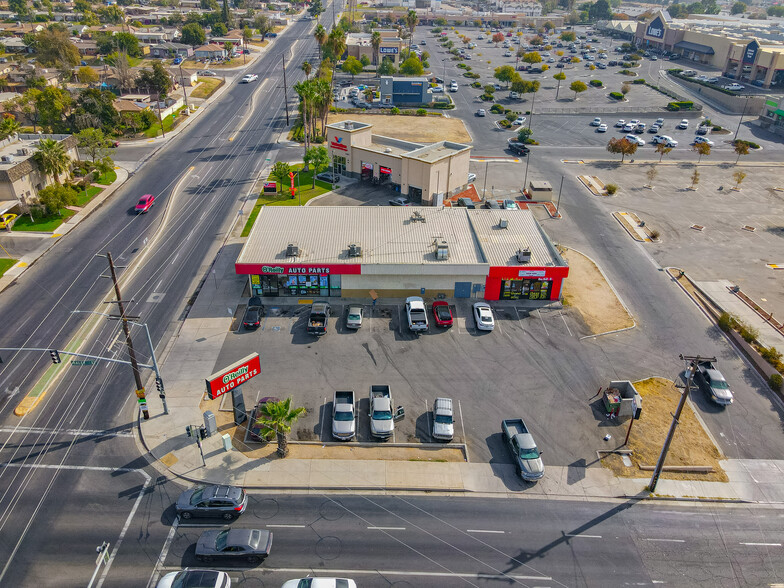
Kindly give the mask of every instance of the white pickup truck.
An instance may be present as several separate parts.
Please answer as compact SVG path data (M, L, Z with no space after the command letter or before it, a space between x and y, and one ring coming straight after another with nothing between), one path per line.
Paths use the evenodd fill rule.
M353 391L336 391L333 398L332 417L332 434L336 439L343 440L350 440L356 435L356 425L355 396Z
M413 332L418 333L427 331L429 327L428 322L426 308L423 299L420 297L413 296L406 298L405 305L409 328Z
M392 437L394 432L394 424L391 393L389 385L370 385L369 404L370 428L371 434L375 437L384 439Z

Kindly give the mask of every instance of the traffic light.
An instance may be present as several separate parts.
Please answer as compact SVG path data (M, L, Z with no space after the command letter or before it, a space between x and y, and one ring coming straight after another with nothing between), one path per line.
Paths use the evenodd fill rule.
M186 428L186 433L188 437L192 437L193 435L192 431L192 427L191 425L187 425Z
M57 350L50 350L50 355L52 360L54 364L58 364L61 363L61 359Z
M200 426L199 429L199 435L201 439L205 439L207 436L207 432L206 427L202 426Z
M161 398L165 397L164 391L165 393L164 384L162 378L158 377L155 380L156 386Z

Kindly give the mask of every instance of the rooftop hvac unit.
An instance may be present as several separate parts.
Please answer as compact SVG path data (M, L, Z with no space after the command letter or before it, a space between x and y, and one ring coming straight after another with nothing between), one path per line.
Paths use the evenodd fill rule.
M27 156L31 154L31 153L30 149L26 148L19 148L17 154L23 156Z
M498 223L499 228L504 229L508 228L508 219L503 217L499 219L499 225Z
M4 155L0 157L0 161L4 162L5 163L10 163L14 161L14 156L12 155Z
M362 248L360 244L353 243L348 245L348 253L349 257L360 257L362 254Z
M412 214L410 221L414 222L426 222L426 218L418 211L414 211Z
M287 246L286 252L286 256L289 257L298 257L300 253L300 249L299 248L296 244L290 243Z
M530 248L526 247L526 248L521 250L519 249L516 254L517 260L520 263L529 263L531 258L531 253Z
M447 242L444 240L436 240L436 258L439 260L445 260L449 259L449 250Z

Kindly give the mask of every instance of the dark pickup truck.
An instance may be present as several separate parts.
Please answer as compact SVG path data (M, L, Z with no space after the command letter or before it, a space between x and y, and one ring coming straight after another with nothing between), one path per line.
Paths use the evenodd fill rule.
M307 326L307 333L318 336L326 334L328 320L330 313L330 306L328 302L324 301L317 301L312 304Z
M514 154L523 156L528 155L529 149L524 143L513 141L508 142L508 149Z

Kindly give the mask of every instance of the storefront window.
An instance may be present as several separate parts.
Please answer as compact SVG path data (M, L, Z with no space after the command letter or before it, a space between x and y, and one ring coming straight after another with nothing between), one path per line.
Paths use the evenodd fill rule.
M332 296L341 296L341 275L251 275L251 294L268 297L285 296L325 297Z
M534 300L549 300L552 282L553 281L547 280L525 279L523 280L504 280L502 283L500 298L507 300L527 299Z
M329 275L330 287L330 295L333 296L337 296L337 297L341 296L341 275Z
M341 174L341 175L345 174L346 168L346 156L338 156L333 156L333 161L334 173Z

